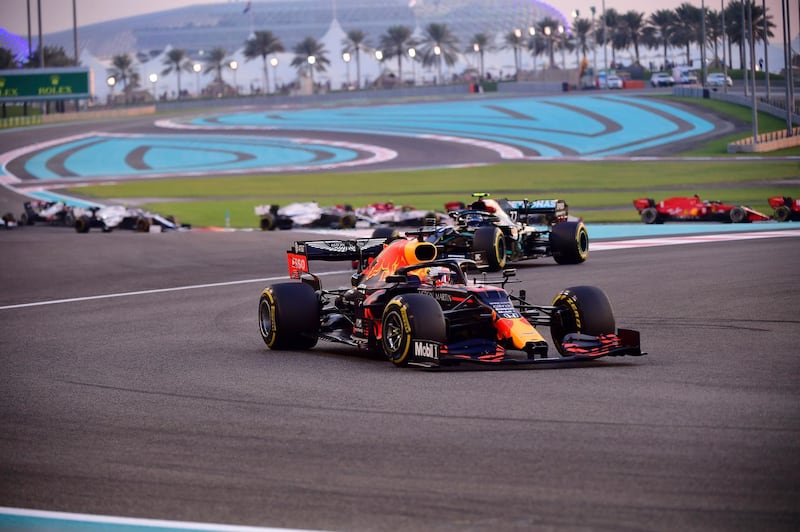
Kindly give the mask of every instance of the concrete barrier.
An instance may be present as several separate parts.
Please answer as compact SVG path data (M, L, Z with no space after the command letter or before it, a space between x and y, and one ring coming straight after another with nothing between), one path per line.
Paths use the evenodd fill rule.
M752 136L744 138L728 144L727 149L728 153L758 153L778 150L793 147L800 146L800 127L793 127L789 136L789 130L785 129L764 133L757 136L755 143Z

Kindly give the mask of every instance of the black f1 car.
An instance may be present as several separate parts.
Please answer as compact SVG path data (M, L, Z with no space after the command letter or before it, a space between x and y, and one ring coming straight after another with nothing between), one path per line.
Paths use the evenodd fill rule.
M527 303L524 289L516 296L509 295L504 288L513 276L513 270L504 271L502 277L492 282L484 272L481 278L468 280L468 272L477 267L472 260L450 258L438 259L436 245L422 240L369 238L352 240L296 241L287 253L290 277L297 281L274 284L262 290L259 303L260 335L270 349L311 349L322 339L381 352L397 366L440 367L470 362L490 365L555 363L593 360L606 355L641 355L639 332L626 329L617 329L610 302L602 289L590 286L578 286L562 290L549 306ZM309 273L311 260L352 261L358 266L349 289L322 290L319 277ZM554 344L561 357L548 357L548 343L535 327L549 327Z
M589 251L589 237L585 225L580 221L569 221L567 204L562 200L553 199L527 200L490 199L486 193L472 194L479 199L464 209L453 210L448 213L454 221L454 226L423 227L412 234L424 235L426 239L436 245L443 256L472 258L481 266L487 267L491 271L500 271L510 262L552 256L558 264L579 264L587 259Z

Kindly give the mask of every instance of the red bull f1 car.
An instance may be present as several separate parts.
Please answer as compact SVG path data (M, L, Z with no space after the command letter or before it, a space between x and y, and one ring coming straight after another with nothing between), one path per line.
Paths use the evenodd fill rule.
M527 302L525 290L511 296L504 288L513 278L513 270L507 270L493 282L484 271L478 278L468 279L469 272L477 271L475 262L467 259L438 258L435 244L417 239L366 238L353 240L296 241L287 253L289 274L295 280L266 286L259 297L259 321L261 337L270 349L303 350L312 348L322 339L380 352L397 366L417 366L436 368L467 363L494 365L546 364L594 360L607 355L641 355L639 332L628 329L617 329L610 301L601 289L590 286L578 286L562 290L549 305L537 305ZM324 290L318 277L309 271L309 262L316 261L353 261L357 269L348 288ZM539 332L539 327L548 327L558 356L549 356L549 342Z
M703 200L697 195L689 197L673 197L657 202L651 198L639 198L634 200L634 205L640 215L642 222L646 224L659 224L668 221L709 221L733 223L747 223L755 221L768 221L771 217L745 206L734 206L715 200Z

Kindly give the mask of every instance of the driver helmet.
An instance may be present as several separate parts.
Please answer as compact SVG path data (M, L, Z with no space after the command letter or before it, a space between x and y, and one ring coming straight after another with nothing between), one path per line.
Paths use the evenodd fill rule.
M433 266L428 268L424 278L425 281L435 286L439 286L450 283L451 272L449 268L438 266Z

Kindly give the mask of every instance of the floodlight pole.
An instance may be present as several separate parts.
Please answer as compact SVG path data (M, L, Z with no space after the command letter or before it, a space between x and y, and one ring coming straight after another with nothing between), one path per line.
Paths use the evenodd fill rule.
M751 97L752 107L752 117L753 139L753 144L758 144L758 125L757 102L756 88L755 65L755 54L754 31L752 20L752 2L748 2L748 25L747 27L749 35L749 49L751 61L751 69L753 84L753 88Z
M604 70L606 77L606 89L607 87L607 74L608 67L607 56L607 41L608 39L607 32L606 15L605 0L602 0L602 7L603 29L603 48L604 66Z

